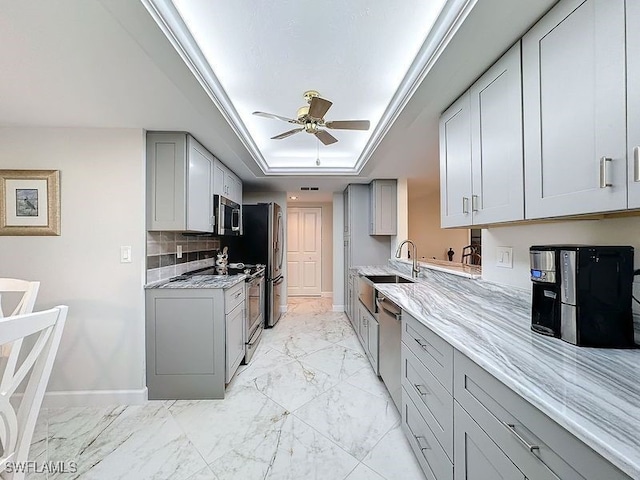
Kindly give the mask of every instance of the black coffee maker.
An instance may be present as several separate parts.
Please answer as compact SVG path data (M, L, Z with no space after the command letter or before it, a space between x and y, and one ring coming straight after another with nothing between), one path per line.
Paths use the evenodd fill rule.
M629 348L634 346L632 307L633 259L633 247L625 246L551 245L530 247L530 260L532 287L532 318L531 329L536 332L556 337L578 346L621 348Z

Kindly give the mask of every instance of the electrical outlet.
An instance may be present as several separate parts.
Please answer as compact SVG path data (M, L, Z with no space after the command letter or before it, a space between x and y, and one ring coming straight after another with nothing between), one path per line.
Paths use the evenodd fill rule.
M496 266L504 268L513 268L513 251L512 247L500 246L496 248Z

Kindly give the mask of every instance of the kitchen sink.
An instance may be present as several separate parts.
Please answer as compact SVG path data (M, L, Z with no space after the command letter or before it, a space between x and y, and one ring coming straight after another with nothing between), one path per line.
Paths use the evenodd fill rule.
M397 275L368 275L363 277L367 279L374 283L374 284L379 283L414 283L414 281Z

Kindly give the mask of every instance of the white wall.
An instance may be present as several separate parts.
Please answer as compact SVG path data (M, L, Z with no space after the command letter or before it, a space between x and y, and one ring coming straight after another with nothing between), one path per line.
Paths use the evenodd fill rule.
M298 202L290 201L287 207L310 208L321 208L321 288L322 296L331 296L333 288L333 205L329 202Z
M143 130L126 129L0 128L0 169L55 169L61 171L61 237L0 237L0 277L12 277L42 282L35 308L39 310L62 304L69 305L69 315L48 388L47 405L60 405L98 403L141 402L146 399L144 362L145 350L144 303L145 235L145 143ZM132 246L132 263L120 264L120 246Z
M468 229L441 229L440 224L441 219L440 204L440 190L429 190L417 189L418 192L409 191L408 215L409 221L409 237L415 242L419 258L444 260L448 260L447 252L451 247L455 253L453 261L461 262L463 248L470 243L470 233Z
M529 247L533 245L548 244L573 243L590 244L630 245L635 247L635 268L640 268L640 217L630 217L626 218L570 221L517 226L506 226L482 230L482 262L483 278L499 283L530 289L529 269ZM495 267L497 246L509 246L513 248L513 269Z
M333 291L333 311L344 311L345 306L344 295L344 229L344 200L343 193L334 193L333 196Z
M282 209L285 233L287 227L286 221L287 219L287 202L288 200L286 192L251 192L243 191L243 204L276 202ZM281 311L286 311L288 300L287 290L288 286L288 281L286 273L284 271L284 281L282 285L281 307ZM285 244L284 247L284 252L283 265L287 265L287 235L285 234L283 240Z

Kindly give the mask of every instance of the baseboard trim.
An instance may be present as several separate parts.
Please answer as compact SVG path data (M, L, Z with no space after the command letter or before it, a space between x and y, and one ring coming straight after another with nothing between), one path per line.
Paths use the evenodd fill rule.
M282 313L286 313L288 308L288 306L286 305L281 305L280 308L280 312Z
M79 407L85 407L119 405L139 405L148 402L148 390L145 386L143 389L135 390L103 390L81 391L57 391L45 393L42 408L48 408Z
M345 305L333 305L333 312L345 312Z
M331 291L327 291L329 292L321 292L321 297L324 298L333 298L333 292Z

